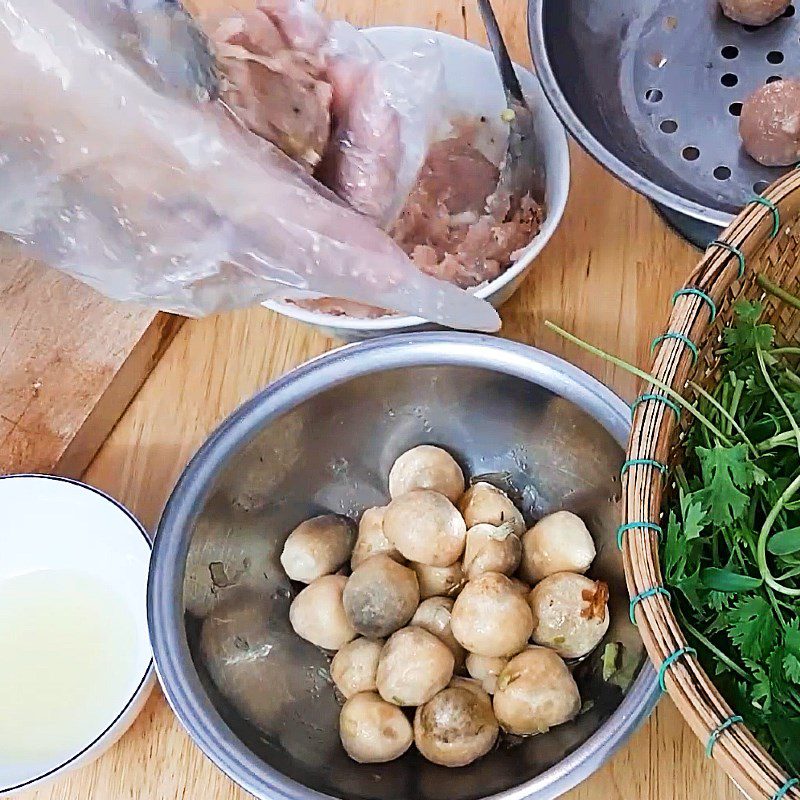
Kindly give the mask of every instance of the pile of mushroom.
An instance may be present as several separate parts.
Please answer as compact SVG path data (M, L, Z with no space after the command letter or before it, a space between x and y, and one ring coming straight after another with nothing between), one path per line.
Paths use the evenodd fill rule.
M340 717L340 738L348 756L361 763L385 762L399 757L414 743L422 755L433 763L451 767L467 765L492 750L501 730L521 736L544 732L577 716L581 706L579 691L565 660L582 658L598 646L609 626L607 585L584 576L596 556L592 537L580 518L566 510L550 514L527 531L523 516L503 491L481 480L466 488L463 472L452 456L440 448L424 444L400 455L389 473L390 502L386 507L366 509L357 527L346 517L330 514L305 521L289 535L280 560L290 579L308 584L291 602L290 623L298 636L334 653L330 676L345 700Z

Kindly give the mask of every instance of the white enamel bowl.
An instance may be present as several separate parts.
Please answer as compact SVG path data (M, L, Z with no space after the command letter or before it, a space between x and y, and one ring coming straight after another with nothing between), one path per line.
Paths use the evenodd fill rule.
M484 115L490 119L498 119L506 104L501 82L491 52L477 44L443 33L420 28L395 26L365 29L364 34L388 57L409 52L422 41L435 39L440 45L444 66L444 77L447 95L452 111L466 113L474 117ZM540 230L516 261L503 274L473 290L475 295L485 299L497 308L507 301L518 289L559 224L567 202L570 178L569 152L565 130L547 101L536 75L517 64L517 72L524 92L537 119L537 130L541 131L545 170L546 218ZM360 319L347 316L326 314L303 309L289 303L273 300L263 303L267 308L319 328L327 335L349 341L361 340L392 333L406 333L433 327L420 318L407 316L389 316L376 319Z
M115 601L104 605L102 619L110 625L119 620L119 631L126 631L124 657L113 661L115 673L106 691L90 693L97 703L81 732L47 729L48 746L36 755L4 759L0 753L0 796L30 790L98 757L127 730L144 704L154 684L154 670L147 628L145 591L152 544L144 529L120 504L97 490L71 480L44 476L22 475L0 477L0 597L14 580L40 575L37 587L50 587L54 575L79 576L79 582L104 588L101 596ZM52 657L35 665L36 680L49 685L62 681L66 690L76 685L63 677L64 662ZM45 736L28 721L34 738ZM76 704L75 715L87 712ZM98 637L98 653L105 643ZM47 599L47 588L37 593ZM3 642L3 649L13 647L13 643ZM14 723L24 727L25 718Z

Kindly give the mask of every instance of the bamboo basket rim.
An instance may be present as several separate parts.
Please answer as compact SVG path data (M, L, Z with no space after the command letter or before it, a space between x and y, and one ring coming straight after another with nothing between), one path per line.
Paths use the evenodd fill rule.
M660 564L658 531L662 523L662 498L667 486L666 470L680 417L668 402L637 402L634 407L634 419L626 457L621 540L627 585L631 598L640 598L632 606L646 649L675 705L712 757L750 800L800 800L800 776L789 775L767 752L734 713L698 662L671 608L669 594L662 592L663 582ZM657 337L651 375L683 396L703 344L716 334L714 320L730 308L733 294L754 288L760 258L774 257L794 242L792 224L800 219L800 171L792 170L747 204L716 242L712 243L682 289L675 294L665 336ZM653 383L644 386L641 396L657 394L660 390Z

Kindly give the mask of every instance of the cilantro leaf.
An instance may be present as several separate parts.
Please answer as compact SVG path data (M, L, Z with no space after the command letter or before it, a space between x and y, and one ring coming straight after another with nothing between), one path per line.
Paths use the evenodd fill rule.
M792 655L800 661L800 618L795 618L784 632L784 646L788 654Z
M777 626L771 605L760 595L752 595L745 598L726 612L725 617L729 629L728 633L731 640L739 649L745 659L757 662L765 658L773 647L776 639Z
M785 653L783 660L783 667L787 679L796 684L800 684L800 658L791 653Z
M757 323L763 310L761 303L741 300L734 305L735 317L734 324L724 330L724 342L734 350L734 357L749 357L750 353L758 347L762 349L770 349L776 332L772 325Z
M793 528L781 530L772 535L767 544L767 550L774 555L788 555L800 551L800 527L793 527Z
M756 665L753 665L753 675L755 682L751 690L752 704L757 708L767 711L770 709L772 702L772 685L769 676L766 671Z
M680 498L681 514L683 522L683 534L686 539L693 539L699 537L707 522L708 515L703 506L702 500L694 494L682 494Z
M765 474L749 460L746 445L742 444L727 447L717 442L713 448L696 447L696 451L699 459L705 487L694 494L700 498L707 510L711 521L717 525L729 525L744 512L749 502L749 496L743 491L764 482Z
M769 730L786 761L787 768L794 773L800 773L800 749L796 746L800 739L800 716L794 715L780 715L769 720Z
M714 567L709 567L702 570L701 581L704 586L717 592L724 592L735 593L759 588L763 584L763 579L741 574L728 569L722 569Z
M665 572L670 583L676 584L685 574L685 568L687 556L687 549L686 540L683 536L680 524L674 511L670 511L668 516L667 533L663 552Z
M703 602L701 595L702 586L700 576L700 567L698 562L694 568L693 572L686 575L676 582L676 586L684 595L692 606L697 607L702 606Z
M745 325L753 325L757 323L763 311L763 305L757 301L752 302L745 299L739 299L734 305L734 310L735 318L734 327L739 327Z
M727 608L731 602L734 596L732 593L713 590L708 593L708 603L710 607L716 611L721 611Z

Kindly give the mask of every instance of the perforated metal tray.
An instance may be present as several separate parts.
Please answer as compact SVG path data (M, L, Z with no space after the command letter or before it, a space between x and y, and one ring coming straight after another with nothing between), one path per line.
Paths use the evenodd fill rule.
M742 205L786 170L760 166L742 150L737 126L742 101L760 85L784 77L800 77L800 16L791 5L784 16L765 28L744 27L725 18L713 0L530 0L529 25L534 64L546 94L570 131L593 156L628 184L663 206L674 223L676 212L715 226L726 225Z

